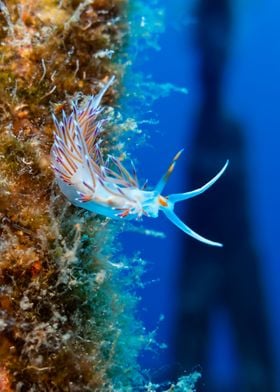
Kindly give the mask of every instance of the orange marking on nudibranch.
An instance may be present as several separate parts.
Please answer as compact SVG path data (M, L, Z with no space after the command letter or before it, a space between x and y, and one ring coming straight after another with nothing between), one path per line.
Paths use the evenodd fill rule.
M127 209L120 214L118 215L123 218L127 216L129 213L130 211L131 210Z
M167 174L168 177L171 173L172 174L173 171L175 167L175 162L173 162L168 169Z
M166 198L162 197L164 196L159 196L158 200L160 205L164 207L167 207L168 205Z
M92 200L92 196L90 195L88 195L84 194L86 195L81 195L80 200L83 202L87 202L91 200Z

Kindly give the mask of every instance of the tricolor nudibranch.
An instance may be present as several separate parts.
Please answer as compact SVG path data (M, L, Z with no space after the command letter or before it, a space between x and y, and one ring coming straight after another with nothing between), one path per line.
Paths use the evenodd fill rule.
M105 120L98 118L103 109L100 105L101 100L106 91L114 82L113 76L97 95L89 97L79 105L75 99L72 103L72 111L69 116L62 112L62 120L60 121L53 115L55 127L54 142L51 152L51 161L58 184L62 192L74 205L113 219L138 219L144 216L156 218L161 210L169 220L187 234L204 243L215 246L222 246L222 244L208 240L192 230L178 218L174 211L174 207L176 203L196 196L201 194L209 188L219 179L226 169L228 161L216 176L203 186L193 191L163 196L162 192L174 167L177 160L183 151L177 153L167 171L153 190L147 190L140 188L134 167L132 175L116 157L109 155L105 161L100 148L101 139L99 137Z

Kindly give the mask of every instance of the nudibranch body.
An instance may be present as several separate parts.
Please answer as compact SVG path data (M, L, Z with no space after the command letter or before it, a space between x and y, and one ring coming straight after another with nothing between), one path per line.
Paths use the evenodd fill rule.
M102 128L106 119L98 119L103 109L100 105L103 96L107 90L113 83L113 76L96 96L90 96L80 104L76 101L72 101L72 111L69 116L62 112L62 120L58 121L53 115L55 127L54 142L51 152L51 161L58 184L62 192L74 205L113 219L138 219L144 216L156 218L161 210L169 220L190 236L209 245L222 246L222 244L208 240L196 233L180 220L174 211L175 203L194 197L204 192L216 182L226 169L228 161L218 174L206 184L200 188L190 192L173 194L166 197L162 196L162 192L182 150L175 156L165 175L161 179L154 190L150 191L140 188L134 167L132 175L116 157L110 155L104 160L100 149Z

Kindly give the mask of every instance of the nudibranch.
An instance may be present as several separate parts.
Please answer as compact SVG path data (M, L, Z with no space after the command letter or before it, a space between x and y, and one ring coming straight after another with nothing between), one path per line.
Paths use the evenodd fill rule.
M113 76L103 87L98 94L89 96L79 104L77 100L72 101L72 111L69 116L62 112L62 120L60 121L53 115L55 127L54 136L54 143L51 150L51 164L61 191L74 205L104 216L114 219L138 219L144 216L156 218L161 210L170 221L187 234L204 243L215 246L223 246L219 243L211 241L199 235L181 221L174 211L175 203L194 197L203 193L219 179L226 169L228 161L216 176L203 186L193 191L162 196L162 192L174 168L176 162L182 152L177 153L167 171L153 190L146 190L144 186L140 187L133 164L132 165L132 174L125 168L119 159L111 155L104 159L100 146L102 141L100 137L106 119L99 117L103 109L100 104L103 96L114 81Z

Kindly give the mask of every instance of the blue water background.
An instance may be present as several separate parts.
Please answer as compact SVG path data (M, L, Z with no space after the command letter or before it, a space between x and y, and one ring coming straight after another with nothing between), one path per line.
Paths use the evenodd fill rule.
M249 201L248 207L252 222L254 244L260 257L262 276L269 316L269 324L277 365L277 373L280 374L280 291L279 286L280 272L279 231L280 211L279 207L280 193L279 176L280 114L280 25L279 21L280 3L275 0L241 1L235 2L234 25L230 58L224 80L224 98L227 109L243 125L245 130ZM184 146L186 150L178 163L166 190L166 194L188 190L188 161L192 156L192 144L195 118L200 102L200 83L197 73L198 56L194 43L194 30L196 22L190 11L192 3L181 0L161 0L166 13L166 30L160 38L161 51L151 50L145 53L146 60L135 64L135 69L151 75L156 82L162 83L169 82L177 86L188 87L189 95L172 92L168 98L162 98L151 107L155 118L159 119L159 124L153 127L148 144L135 150L140 177L149 179L150 185L155 184L166 169L174 154ZM143 366L150 368L153 375L166 372L174 365L172 342L172 334L174 330L176 302L180 300L176 295L176 275L183 240L187 243L193 240L171 225L163 215L156 220L145 219L143 223L147 228L162 231L167 235L165 239L149 237L134 233L125 234L124 249L127 254L131 254L140 249L142 257L148 261L148 271L145 277L147 284L141 295L140 315L148 331L157 329L157 341L167 343L168 348L145 356L141 359ZM211 377L219 379L226 385L232 383L236 375L236 351L230 322L224 314L213 314L211 325L211 342L209 348L209 370ZM188 209L187 201L182 208ZM203 226L200 231L203 236ZM186 222L191 226L192 222Z

